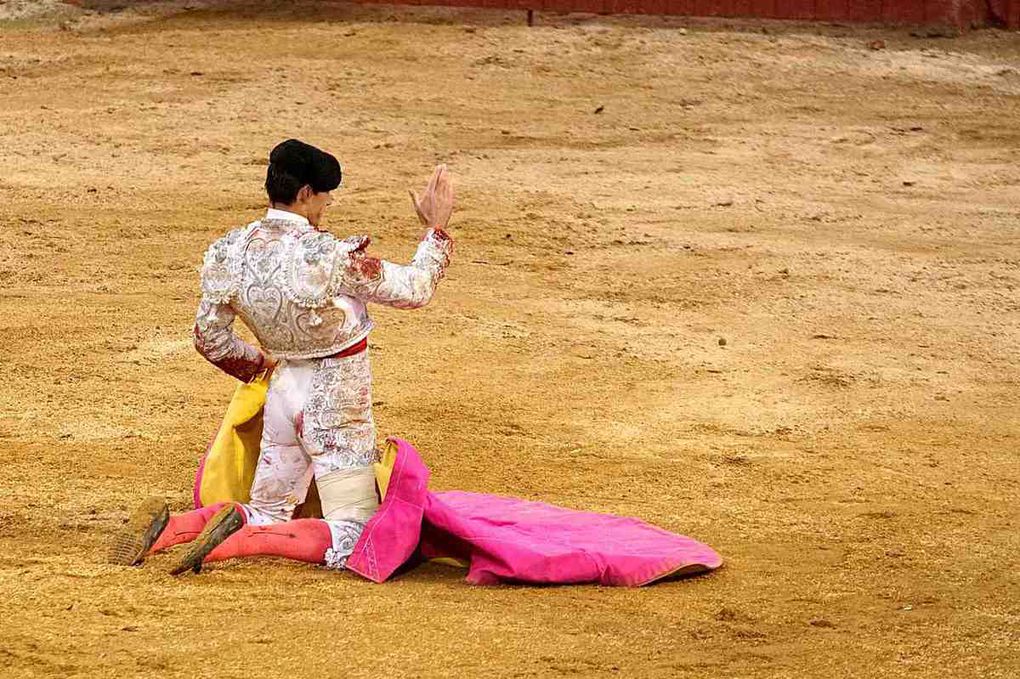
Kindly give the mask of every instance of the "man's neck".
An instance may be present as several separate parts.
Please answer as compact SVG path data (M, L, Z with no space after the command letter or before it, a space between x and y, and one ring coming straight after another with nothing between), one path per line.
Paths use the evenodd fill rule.
M299 207L292 205L285 205L278 203L271 203L269 210L287 214L280 214L277 216L294 221L307 224L309 223L306 215L302 214Z

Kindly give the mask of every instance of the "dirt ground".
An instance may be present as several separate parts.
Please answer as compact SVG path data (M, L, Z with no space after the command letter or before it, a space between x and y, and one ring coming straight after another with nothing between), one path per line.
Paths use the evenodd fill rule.
M991 30L940 40L897 31L830 26L546 16L529 30L520 13L310 4L214 6L179 3L97 11L63 7L56 16L12 12L0 26L0 564L0 674L4 677L766 677L1016 677L1020 671L1020 163L1020 36ZM175 580L163 555L131 570L104 565L107 540L141 498L161 493L186 510L197 458L217 424L234 384L194 353L190 339L201 253L215 237L260 215L267 149L292 135L336 152L348 179L327 221L336 234L371 233L379 255L407 260L418 232L405 189L422 185L435 161L447 161L457 177L456 258L432 305L416 313L378 309L372 342L379 432L409 438L427 455L435 487L512 494L574 507L636 516L714 545L727 562L716 574L636 590L468 586L457 569L428 565L385 585L281 560L230 562Z

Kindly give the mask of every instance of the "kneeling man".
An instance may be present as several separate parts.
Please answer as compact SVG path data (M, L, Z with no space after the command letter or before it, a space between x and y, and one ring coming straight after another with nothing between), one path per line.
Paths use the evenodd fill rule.
M261 451L248 504L217 505L171 517L164 499L152 497L135 512L112 546L111 562L126 565L140 564L147 553L191 541L171 572L199 571L204 561L260 554L283 556L342 568L378 503L372 465L378 458L373 417L367 339L372 327L366 304L375 303L410 309L427 305L449 261L453 243L445 230L453 209L453 191L445 166L437 167L422 196L412 195L417 215L427 228L410 265L399 265L370 256L368 236L339 239L318 228L343 175L336 157L293 138L272 149L265 186L271 204L264 218L232 231L212 244L205 255L201 279L202 296L194 330L195 347L210 362L242 382L268 372L272 373L265 406ZM291 520L314 478L318 488L324 519ZM259 348L243 341L231 328L238 316L258 339Z

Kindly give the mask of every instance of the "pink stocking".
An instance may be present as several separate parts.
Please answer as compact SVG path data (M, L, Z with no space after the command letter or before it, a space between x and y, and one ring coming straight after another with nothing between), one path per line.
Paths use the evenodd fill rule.
M171 515L168 524L151 548L150 553L158 552L179 544L193 541L202 530L208 521L218 510L227 503L219 503L181 514Z
M211 562L246 556L277 556L309 563L322 564L325 560L325 552L332 547L332 535L328 525L324 521L317 519L298 519L276 524L259 526L246 525L228 538L208 555L204 561Z

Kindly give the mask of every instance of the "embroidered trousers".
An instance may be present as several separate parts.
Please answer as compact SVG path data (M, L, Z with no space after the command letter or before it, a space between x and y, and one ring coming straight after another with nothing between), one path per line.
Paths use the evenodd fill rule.
M291 520L296 508L305 498L312 479L346 477L345 483L365 484L360 496L374 496L374 477L368 470L378 457L371 406L371 372L367 350L349 357L282 361L273 374L266 400L260 456L251 491L251 501L244 507L250 525L265 525ZM363 503L359 510L327 520L333 539L333 548L328 556L329 565L342 566L359 537L374 507L366 511Z

